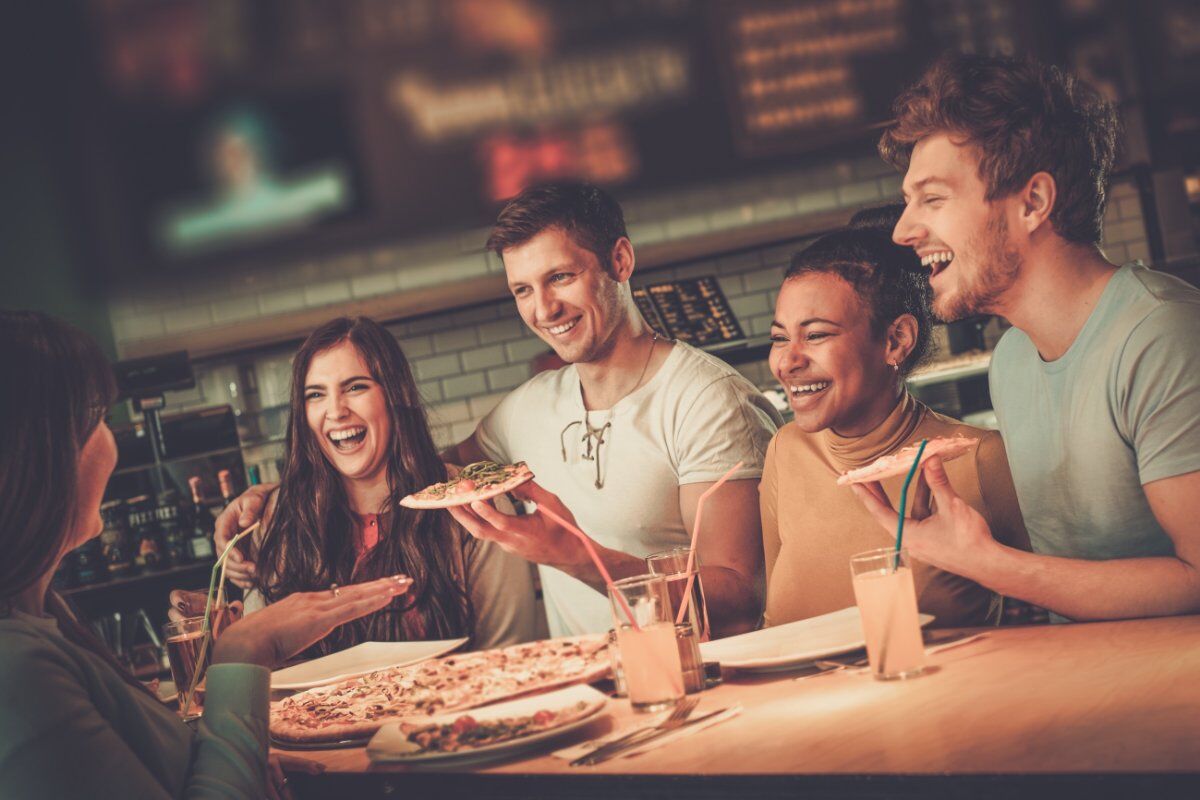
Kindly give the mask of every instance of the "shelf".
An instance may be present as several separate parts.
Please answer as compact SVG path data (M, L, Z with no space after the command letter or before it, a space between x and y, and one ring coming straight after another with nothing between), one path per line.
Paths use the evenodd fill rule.
M285 436L270 437L254 439L248 439L242 442L241 450L249 448L270 445L282 444L286 442L287 437Z
M229 447L182 456L164 460L160 463L164 468L172 464L241 452L241 446L236 447ZM156 465L152 462L120 468L114 471L113 475L128 474L151 469Z
M955 355L927 365L910 375L906 383L911 387L919 387L952 381L988 373L991 355L990 351L974 351ZM771 341L763 339L753 339L742 344L707 350L713 355L732 365L737 365L768 358Z
M947 382L987 374L990 365L991 351L975 351L975 352L959 354L947 359L930 364L909 376L907 382L910 387L917 387Z
M75 596L93 592L145 583L158 579L171 576L178 576L196 572L210 573L215 561L203 561L180 565L161 570L140 573L135 575L126 576L99 583L77 586L62 590L58 593L64 596Z

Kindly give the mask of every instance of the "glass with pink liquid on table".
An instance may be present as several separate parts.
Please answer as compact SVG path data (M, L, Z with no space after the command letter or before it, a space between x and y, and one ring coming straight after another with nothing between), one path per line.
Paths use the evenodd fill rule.
M631 705L636 712L654 712L673 706L684 697L684 683L674 624L665 581L661 576L641 575L615 581L609 588L609 592L622 668ZM631 613L636 627L630 619Z
M918 614L913 576L906 551L888 547L861 553L852 557L850 562L854 592L860 615L871 671L874 677L881 680L905 679L919 675L924 671L925 654Z

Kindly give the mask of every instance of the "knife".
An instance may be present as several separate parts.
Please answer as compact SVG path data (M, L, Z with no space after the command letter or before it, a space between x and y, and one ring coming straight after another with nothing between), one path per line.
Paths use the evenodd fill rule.
M601 752L604 748L600 748L593 752L574 761L572 765L590 766L602 763L644 745L729 711L731 707L725 707L688 720L679 726L653 733L647 736L630 741L616 748Z

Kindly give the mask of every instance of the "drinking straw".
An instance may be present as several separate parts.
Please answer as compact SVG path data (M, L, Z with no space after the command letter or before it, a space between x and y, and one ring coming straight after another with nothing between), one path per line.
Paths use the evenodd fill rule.
M566 529L580 539L611 593L616 597L629 619L632 626L636 632L641 630L636 621L632 611L620 591L614 589L614 582L594 548L589 538L574 525L541 504L537 504L537 510Z
M739 469L743 466L743 462L739 461L715 483L702 494L698 501L694 522L691 542L686 570L688 578L684 591L683 599L675 623L677 625L682 623L688 609L695 576L695 556L703 512L706 499L716 491Z
M900 497L896 542L892 562L892 572L897 571L899 564L899 557L901 549L908 491L911 481L921 463L921 459L928 440L922 439L917 454L907 474ZM883 675L886 671L886 660L897 599L893 593L889 606L882 637L879 655L878 674Z
M217 597L215 605L219 608L223 599L228 555L239 541L259 528L262 523L258 522L236 535L230 542L214 564L207 595L202 630L203 638L189 687L182 706L182 713L186 717L199 682L202 667L212 637L211 626L211 615L214 604L214 584Z
M893 571L898 567L898 559L902 544L903 528L905 519L908 490L911 482L921 462L923 452L928 442L928 439L922 439L917 454L907 474L900 497L898 521L895 548L896 555L894 560Z

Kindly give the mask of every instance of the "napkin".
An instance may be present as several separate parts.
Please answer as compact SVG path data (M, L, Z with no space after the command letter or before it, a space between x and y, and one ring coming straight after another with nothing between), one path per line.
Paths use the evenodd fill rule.
M627 758L645 753L721 723L738 715L744 709L740 703L736 703L723 711L703 721L676 729L669 734L628 750L620 754L617 758ZM557 758L570 761L588 754L604 745L636 730L653 727L667 718L669 711L650 723L641 722L624 727L605 736L556 751L552 755ZM691 716L698 717L709 712L701 707L694 709Z

